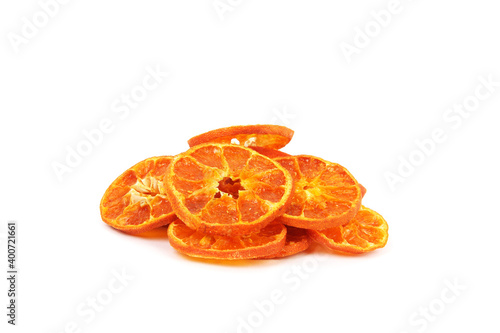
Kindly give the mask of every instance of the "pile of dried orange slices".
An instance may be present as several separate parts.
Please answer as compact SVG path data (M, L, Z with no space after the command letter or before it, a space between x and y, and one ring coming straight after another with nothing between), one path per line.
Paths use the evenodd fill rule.
M191 148L185 152L175 156L162 156L149 158L138 163L121 174L107 189L100 203L102 220L114 228L130 233L138 233L167 225L170 244L178 251L189 256L211 259L229 259L278 258L292 255L307 250L312 240L333 250L345 253L364 253L385 246L388 238L388 224L378 213L360 204L366 191L345 167L317 157L306 155L292 156L279 150L290 141L294 133L290 128L274 125L247 125L218 129L193 137L188 142Z

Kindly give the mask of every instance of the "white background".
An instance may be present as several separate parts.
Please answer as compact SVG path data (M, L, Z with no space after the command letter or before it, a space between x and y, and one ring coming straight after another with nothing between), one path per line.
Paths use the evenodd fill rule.
M482 76L500 82L499 5L493 1L400 1L399 12L347 61L341 49L342 42L354 45L357 28L376 27L369 12L387 9L389 1L232 1L231 10L220 16L211 1L69 1L39 30L16 49L11 42L13 34L22 36L23 25L41 10L37 0L1 2L0 99L2 270L6 270L5 224L10 220L18 221L19 306L17 327L6 324L7 285L4 277L1 284L2 326L13 332L86 332L236 332L242 321L254 323L240 332L495 332L499 330L498 239L500 232L498 212L500 85L461 123L444 120L447 110L473 96ZM391 226L388 246L365 256L337 256L319 248L312 252L282 260L220 263L191 260L176 253L169 245L163 229L142 237L129 236L109 228L100 219L98 204L107 186L124 170L146 157L183 152L191 135L228 125L274 123L290 126L297 134L284 150L293 154L306 153L345 165L368 190L363 204L380 212ZM82 132L97 128L103 119L111 119L114 129L59 181L52 164L65 162L68 147L74 149L86 139ZM126 118L113 111L113 103L142 83L148 66L170 73ZM416 141L429 139L436 128L441 128L447 137L392 189L384 176L388 171L397 174L401 158L418 157ZM134 278L91 318L78 313L90 298L105 295L114 273L123 271ZM275 305L268 317L261 315L254 302L266 303L274 289L283 293L284 302ZM446 286L455 282L466 288L453 294ZM431 307L430 320L417 313Z

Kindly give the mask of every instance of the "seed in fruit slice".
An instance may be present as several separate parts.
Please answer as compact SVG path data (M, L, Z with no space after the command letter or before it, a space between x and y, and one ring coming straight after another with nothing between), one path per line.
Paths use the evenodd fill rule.
M165 186L168 197L177 216L189 227L208 234L218 234L230 236L248 235L256 232L279 216L283 214L289 202L293 188L293 181L289 173L278 163L269 158L262 155L251 149L240 146L227 144L214 144L210 143L196 146L181 154L176 156L168 168L165 178Z
M348 224L324 230L308 230L309 236L315 241L333 250L349 253L353 253L358 254L368 252L385 246L388 239L388 227L387 223L381 215L370 209L362 206L356 215Z
M305 155L280 157L274 159L289 171L294 180L295 187L291 202L284 214L278 220L284 224L306 229L321 230L345 224L355 216L361 205L362 192L358 183L348 170L338 164L329 162L317 157Z
M156 228L170 223L176 218L166 194L163 188L163 178L168 166L174 158L170 156L161 156L146 159L138 163L127 170L116 179L108 188L102 198L100 204L100 209L102 220L112 227L128 233L138 233Z
M225 259L229 260L242 259L250 259L278 253L284 247L286 236L286 227L280 224L275 224L269 225L263 228L256 233L246 236L238 236L234 237L218 235L210 235L188 228L182 221L178 220L170 224L168 231L168 235L170 243L176 250L186 255L194 257L210 259Z
M236 144L248 147L264 147L274 149L278 149L284 147L291 139L293 137L294 131L286 127L277 125L246 125L242 126L235 126L217 129L196 136L188 140L188 143L190 147L205 143L213 143Z
M309 248L310 242L308 234L306 229L302 229L289 226L287 226L286 242L282 250L276 254L268 256L261 257L258 259L274 259L286 257L299 253Z

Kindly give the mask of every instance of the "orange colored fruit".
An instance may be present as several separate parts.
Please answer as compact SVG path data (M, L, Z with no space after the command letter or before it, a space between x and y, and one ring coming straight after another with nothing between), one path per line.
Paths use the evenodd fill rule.
M230 260L241 259L250 259L278 253L284 247L286 236L286 228L280 224L275 224L269 225L263 228L256 233L246 236L238 236L234 237L218 235L209 235L204 233L199 230L193 230L178 220L168 226L168 235L170 243L177 251L189 256L208 259L226 259Z
M309 236L315 241L333 250L344 252L358 254L368 252L385 246L388 239L388 227L387 223L381 215L370 209L362 206L356 215L348 224L324 230L308 230Z
M289 226L287 226L286 242L284 246L281 251L276 254L268 256L261 257L258 259L274 259L286 257L299 253L308 249L310 244L310 240L306 229L302 229Z
M320 230L342 225L348 222L355 216L361 205L362 192L358 183L348 170L338 164L329 162L317 157L305 155L282 157L274 159L290 172L294 180L295 187L291 202L283 215L278 220L284 224L300 228Z
M362 198L364 197L367 191L365 187L363 185L359 184L361 190Z
M102 220L112 227L130 233L138 233L156 228L170 223L176 218L166 194L163 189L163 178L168 166L174 158L170 156L162 156L145 159L133 166L120 175L108 188L101 199L100 205L100 209Z
M196 146L181 154L176 156L168 168L165 177L165 186L168 197L177 216L189 227L193 229L199 229L202 233L232 236L247 235L258 231L284 212L289 202L293 189L293 180L289 173L278 163L267 157L262 155L251 149L236 145L210 143Z
M190 147L205 143L239 144L245 147L264 147L274 149L278 149L284 147L291 139L293 137L294 131L286 127L277 125L246 125L244 126L235 126L217 129L196 136L188 140L188 143Z
M270 158L285 157L290 156L292 156L288 154L279 150L269 148L261 147L249 147L252 149L256 151L261 154Z

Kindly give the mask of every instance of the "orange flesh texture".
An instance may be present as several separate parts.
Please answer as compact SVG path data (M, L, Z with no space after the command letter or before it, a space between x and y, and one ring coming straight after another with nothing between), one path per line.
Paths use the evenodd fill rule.
M247 147L264 147L272 149L278 149L284 147L291 139L293 137L294 131L286 127L277 125L246 125L244 126L235 126L217 129L196 136L188 140L188 143L190 147L205 143L238 144Z
M117 229L130 233L138 233L165 225L176 219L175 215L163 187L163 178L168 166L174 158L170 156L161 156L149 158L138 163L121 174L109 187L104 194L100 204L101 217L105 223Z
M276 254L259 258L260 259L274 259L286 257L299 253L308 249L310 245L310 240L306 229L302 229L289 226L287 226L287 232L285 245L281 251Z
M193 229L201 228L203 233L233 236L246 235L256 232L283 213L287 206L293 189L293 182L289 173L276 162L250 149L236 145L214 144L206 144L193 147L184 153L177 156L168 169L165 180L168 197L178 217L189 227Z
M168 235L170 243L175 249L184 254L195 257L210 259L226 259L230 260L239 259L248 259L257 258L266 255L271 255L280 252L285 243L286 237L286 228L280 224L272 224L263 228L256 233L246 236L237 236L233 237L218 235L209 235L204 233L199 230L194 230L188 227L181 221L177 220L169 226Z
M308 232L311 238L317 242L324 245L329 248L338 251L349 253L356 253L356 254L368 252L385 246L388 239L388 225L381 215L370 209L362 206L356 215L348 224L324 230L309 230Z
M317 157L305 155L282 157L274 159L289 171L293 178L295 187L290 204L284 214L278 219L284 224L301 228L320 230L344 224L355 216L361 205L362 192L358 183L348 170L338 164L329 162Z

